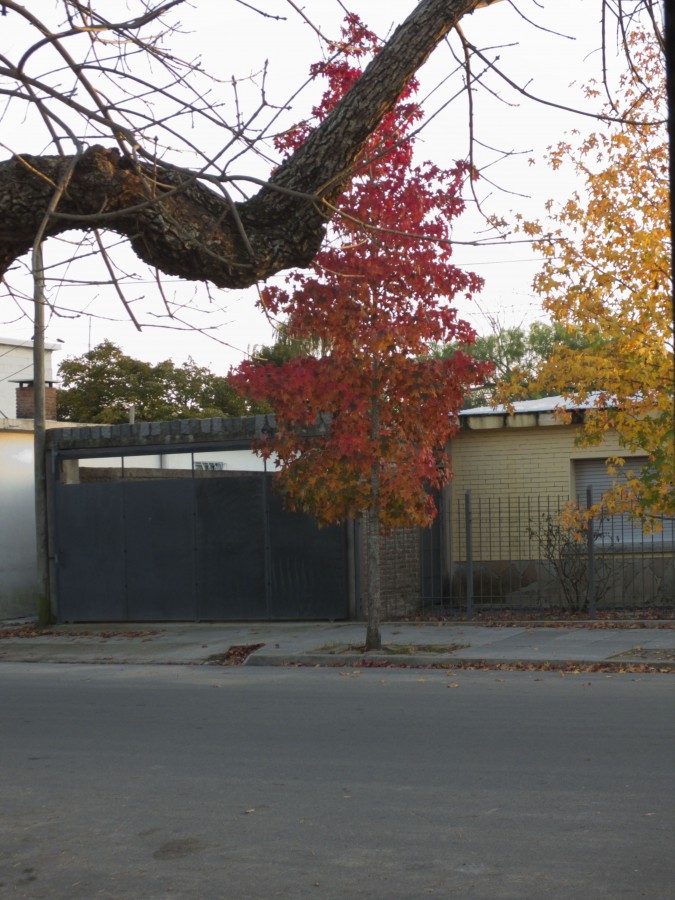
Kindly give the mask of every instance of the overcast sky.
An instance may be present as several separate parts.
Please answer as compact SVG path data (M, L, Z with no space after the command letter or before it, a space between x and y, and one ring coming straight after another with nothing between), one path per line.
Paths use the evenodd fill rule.
M140 335L129 322L119 301L103 288L84 285L65 288L49 299L70 310L69 317L50 317L46 340L64 342L61 357L81 354L108 337L130 354L154 362L171 356L178 363L190 357L222 374L256 344L272 340L272 328L255 306L256 291L218 291L204 316L185 309L186 330L169 330L159 318L155 285L137 282L139 316L146 325ZM520 0L517 8L507 0L465 18L461 23L466 37L480 48L490 48L510 77L538 97L584 108L581 86L600 72L600 0L568 0L541 4L531 0ZM267 95L271 103L285 104L294 89L305 80L309 65L321 58L324 48L318 35L285 0L267 0L257 4L273 17L267 19L237 0L194 0L193 9L180 9L185 31L178 49L186 56L202 56L205 67L222 79L238 78L243 100L246 96L246 77L259 72L268 60ZM529 101L493 77L491 85L501 98L483 90L475 92L475 136L487 146L514 155L487 168L480 186L486 212L510 216L515 209L541 218L547 198L565 199L575 186L568 178L552 174L543 158L547 147L561 139L571 128L603 127L589 119ZM490 330L486 320L493 315L506 324L527 324L542 317L540 307L529 286L539 262L526 243L473 247L456 244L455 262L485 277L484 293L472 304L460 303L460 311L481 333ZM421 72L421 97L436 87L425 107L433 119L422 131L418 146L419 156L446 165L468 153L468 132L465 100L450 101L462 84L453 74L458 65L447 45L441 45ZM411 11L415 0L352 0L350 7L383 37ZM337 36L343 13L337 0L305 3L303 7L325 36ZM0 308L0 335L30 340L33 328L12 303ZM471 240L483 226L473 210L457 223L454 233L458 240ZM14 152L38 151L28 126L18 123L10 148ZM306 117L317 91L310 89L299 96L287 116L288 124ZM167 287L175 304L195 299L195 286L168 279ZM4 17L0 45L12 44L11 19ZM34 0L30 7L35 13L54 8L53 0ZM501 155L485 148L477 162L484 165ZM205 324L211 328L211 338L192 329ZM241 174L251 173L249 160L241 160Z

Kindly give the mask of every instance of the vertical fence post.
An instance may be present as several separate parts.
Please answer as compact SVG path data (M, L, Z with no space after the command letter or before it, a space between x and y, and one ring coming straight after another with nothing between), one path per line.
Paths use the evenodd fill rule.
M590 619L596 619L595 592L595 558L594 535L594 521L592 516L589 516L587 524L588 573L588 613ZM592 506L592 488L589 484L586 491L586 502L587 510L590 510Z
M465 519L466 541L466 610L467 618L473 618L473 561L472 538L472 519L471 490L465 492Z

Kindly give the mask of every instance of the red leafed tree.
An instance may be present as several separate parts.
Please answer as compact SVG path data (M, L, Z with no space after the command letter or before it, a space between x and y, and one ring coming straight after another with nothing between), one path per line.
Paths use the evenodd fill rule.
M232 375L238 387L251 397L270 402L276 414L276 430L257 449L265 457L274 454L289 507L309 512L322 524L363 516L366 522L368 589L367 650L380 648L379 534L393 526L430 525L436 510L429 490L441 487L451 473L445 445L457 426L457 412L469 386L481 380L486 368L459 352L449 359L429 358L430 343L472 342L473 330L458 318L449 301L459 293L470 295L481 288L481 279L450 264L449 224L463 209L460 190L470 173L464 163L443 171L432 164L415 165L413 130L421 112L412 99L418 86L412 81L396 107L386 116L361 157L358 173L340 204L329 238L309 270L288 275L285 288L266 287L260 300L271 313L286 319L287 334L322 350L276 366L249 359ZM360 74L359 61L378 50L377 39L351 14L343 27L343 39L330 62L314 65L312 75L328 79L328 86L314 115L321 121ZM278 141L289 153L300 145L314 123L303 123Z

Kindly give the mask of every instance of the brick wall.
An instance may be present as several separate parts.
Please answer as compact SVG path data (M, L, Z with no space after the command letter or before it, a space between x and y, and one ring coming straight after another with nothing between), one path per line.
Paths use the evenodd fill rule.
M453 479L451 486L453 516L457 516L457 508L467 490L471 490L473 510L490 505L491 513L501 504L501 515L491 515L493 534L481 533L482 545L502 546L504 540L504 509L512 498L532 499L534 503L545 497L568 497L574 494L573 463L574 459L603 458L622 452L615 434L610 433L602 446L580 447L575 444L580 428L572 425L546 425L526 428L463 429L453 438L451 448ZM513 536L520 528L523 546L521 553L512 536L508 554L515 559L528 557L525 551L527 522L522 522L522 513L514 512L510 530ZM457 528L452 528L453 536L452 556L455 563L465 557L457 541Z
M16 417L19 419L35 419L35 398L34 385L32 384L19 386L16 391ZM45 389L45 419L50 420L56 420L57 416L57 388L47 386Z
M380 537L380 565L381 619L386 620L414 615L419 611L421 600L421 573L420 530L416 528L397 528L389 534ZM364 528L360 545L362 572L362 607L363 617L367 614L368 602L367 589L368 577Z

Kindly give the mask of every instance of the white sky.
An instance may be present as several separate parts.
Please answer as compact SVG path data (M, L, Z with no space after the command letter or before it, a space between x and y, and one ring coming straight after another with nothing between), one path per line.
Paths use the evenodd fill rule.
M216 291L215 304L219 310L205 317L185 312L190 326L219 325L212 333L217 340L192 330L174 331L155 317L159 307L154 286L150 283L137 286L148 298L137 303L138 314L147 325L139 335L111 291L84 285L61 290L52 300L73 310L71 318L50 317L46 339L63 342L63 357L81 354L108 337L120 345L127 354L155 362L171 356L178 364L189 357L221 374L238 363L252 346L272 340L272 328L255 306L256 291ZM600 75L600 0L520 0L517 8L507 0L465 18L461 24L467 38L481 48L499 47L499 64L513 79L537 96L575 106L585 105L579 86ZM181 8L180 18L189 34L184 35L180 52L185 56L202 56L206 68L223 80L258 72L268 59L267 95L271 103L282 103L306 77L309 65L322 57L321 40L285 0L250 0L272 15L285 16L284 20L264 18L236 0L194 0L192 8ZM537 218L544 215L544 202L552 196L564 201L575 185L545 167L543 152L573 128L602 128L598 122L525 100L505 85L492 80L502 99L482 91L475 94L475 136L486 145L514 154L485 173L507 192L480 183L486 211L510 217L512 209ZM460 313L482 333L488 332L487 317L496 315L504 324L527 324L543 316L529 285L539 263L526 243L476 248L456 245L455 264L478 272L487 282L476 304L460 304ZM466 104L463 99L441 109L422 133L418 146L420 157L446 165L466 155L468 144ZM383 37L416 5L412 0L352 0L350 7ZM336 36L343 16L338 0L309 0L302 7L327 36ZM457 68L447 45L440 46L420 74L422 96ZM5 302L0 309L0 336L29 340L33 329L27 317L20 318L16 305ZM13 152L36 152L29 124L18 123L10 142L5 128L2 141ZM447 80L431 97L426 108L433 113L455 94L460 84L456 77ZM456 222L455 237L469 241L483 226L472 212ZM167 279L172 301L187 302L194 296L195 285ZM289 124L307 116L313 96L303 93L285 119ZM32 12L54 8L54 0L33 0ZM9 19L4 19L0 47L12 38ZM239 172L264 177L244 159ZM537 30L523 15L550 31ZM483 161L496 155L483 150Z

